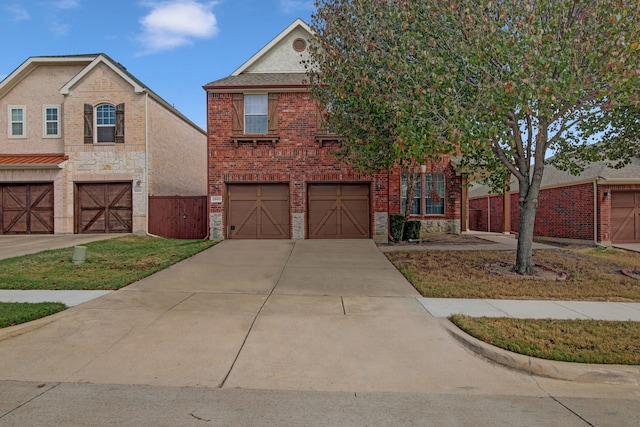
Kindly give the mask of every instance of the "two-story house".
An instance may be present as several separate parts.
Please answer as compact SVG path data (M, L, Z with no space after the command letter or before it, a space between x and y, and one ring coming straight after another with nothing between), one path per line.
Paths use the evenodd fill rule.
M149 232L149 196L204 196L206 192L206 133L134 77L121 65L104 54L33 57L28 59L0 83L0 234Z
M276 238L295 239L318 238L372 238L381 242L387 241L390 213L400 213L406 197L406 183L401 169L367 175L355 173L349 166L339 162L332 153L341 139L323 129L323 116L311 96L302 60L307 59L312 30L299 18L229 76L206 84L208 115L208 181L210 233L212 238ZM438 162L416 166L418 179L411 219L421 220L424 224L423 231L458 232L464 227L462 178L456 174L447 157Z

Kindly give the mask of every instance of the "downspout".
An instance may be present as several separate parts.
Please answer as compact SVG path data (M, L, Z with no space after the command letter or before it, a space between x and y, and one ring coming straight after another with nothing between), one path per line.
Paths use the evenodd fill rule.
M491 232L491 213L490 215L491 207L491 198L490 194L488 195L487 196L487 201L488 205L487 212L487 232Z
M595 245L598 245L598 193L597 178L593 181L594 207L594 241Z
M145 230L146 234L149 234L149 214L150 216L149 207L149 137L148 133L149 129L148 110L148 99L149 95L147 90L145 90L145 161L144 184L145 212Z

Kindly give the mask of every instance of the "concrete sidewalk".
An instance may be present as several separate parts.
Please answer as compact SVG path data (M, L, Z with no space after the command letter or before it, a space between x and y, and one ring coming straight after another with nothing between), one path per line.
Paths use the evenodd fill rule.
M525 319L583 319L625 321L640 321L640 303L611 302L573 301L549 301L515 300L464 299L424 298L418 298L419 303L433 316L445 318L455 314L462 314L474 317L501 317Z
M628 321L640 321L640 303L620 302L566 301L509 300L471 299L439 298L416 298L426 311L434 317L446 318L454 314L462 314L474 317L499 317L541 319L582 319ZM84 303L108 294L115 291L76 291L54 290L0 290L0 302L60 302L70 307Z

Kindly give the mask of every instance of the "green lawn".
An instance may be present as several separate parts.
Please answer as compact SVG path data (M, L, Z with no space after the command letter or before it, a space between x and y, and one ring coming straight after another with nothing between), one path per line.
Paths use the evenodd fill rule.
M136 235L127 236L88 243L86 262L82 264L71 263L73 248L56 249L33 254L0 260L0 289L37 290L115 290L126 286L215 245L216 241L169 239ZM24 304L14 303L0 303L0 328L6 327L30 321L53 314L66 308L63 304L53 303Z
M0 328L3 328L27 322L51 315L66 309L66 305L59 303L51 303L47 302L41 303L8 303L0 302Z
M152 274L193 255L216 244L216 242L207 240L189 240L169 239L136 235L128 235L123 237L103 240L86 244L87 248L86 263L74 265L71 261L73 248L51 250L29 255L0 260L0 289L83 290L116 290Z

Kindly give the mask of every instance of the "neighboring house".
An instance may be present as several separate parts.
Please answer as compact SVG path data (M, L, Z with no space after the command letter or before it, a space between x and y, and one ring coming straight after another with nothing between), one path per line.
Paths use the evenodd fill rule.
M206 196L206 133L198 127L105 54L83 55L32 57L28 59L0 83L0 234L148 232L149 196ZM164 217L166 212L151 211L151 216Z
M552 166L545 167L536 216L534 234L538 238L562 241L589 242L601 244L640 242L640 159L635 157L630 164L620 169L609 168L604 161L590 164L580 176L573 176ZM519 224L518 183L516 179L512 179L506 206L503 197L489 194L487 186L477 186L469 191L470 229L496 232L511 231L517 233Z
M377 241L387 241L389 214L401 212L403 200L401 170L369 175L358 174L335 158L331 153L340 143L340 138L323 128L323 117L310 93L302 60L308 58L308 45L312 36L311 30L302 20L297 20L228 77L206 84L208 112L208 171L210 227L211 238L275 238L294 239L317 238L373 238ZM465 221L460 220L466 209L462 204L462 178L456 174L447 158L432 165L425 165L420 176L420 183L427 191L416 193L415 218L424 221L424 231L459 232Z

